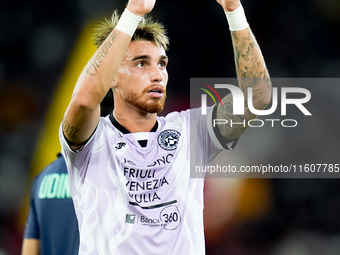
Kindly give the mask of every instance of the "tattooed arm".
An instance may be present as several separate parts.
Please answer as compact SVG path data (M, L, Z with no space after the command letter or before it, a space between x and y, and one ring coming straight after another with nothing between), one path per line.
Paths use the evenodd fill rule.
M227 140L231 141L236 139L242 135L248 128L247 124L248 120L257 118L257 115L250 112L247 103L247 88L252 86L252 93L253 105L255 109L260 110L264 109L270 101L271 91L271 84L267 68L260 49L250 28L248 28L238 31L232 31L231 33L235 59L237 77L238 77L239 86L243 92L245 100L244 104L245 106L244 115L233 115L233 99L231 93L221 100L223 106L219 105L217 111L217 119L228 119L228 125L219 125L220 132ZM217 0L219 4L223 7L225 11L234 11L240 4L240 0ZM245 120L246 125L238 124L231 126L230 121L235 122L242 123Z
M115 28L98 49L88 63L80 75L74 89L70 104L67 109L64 117L62 129L65 136L71 144L71 148L75 150L81 147L86 140L92 135L98 123L100 115L100 103L103 99L111 87L115 77L119 70L131 40L131 36L116 29ZM143 16L151 11L155 3L155 0L130 0L127 5L127 9L134 14L139 16Z

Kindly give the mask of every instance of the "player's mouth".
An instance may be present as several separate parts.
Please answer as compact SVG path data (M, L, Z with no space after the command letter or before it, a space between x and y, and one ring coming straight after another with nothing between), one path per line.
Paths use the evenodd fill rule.
M164 94L163 95L164 89L164 88L160 86L156 86L158 87L154 87L147 91L147 95L153 98L158 99L162 98Z

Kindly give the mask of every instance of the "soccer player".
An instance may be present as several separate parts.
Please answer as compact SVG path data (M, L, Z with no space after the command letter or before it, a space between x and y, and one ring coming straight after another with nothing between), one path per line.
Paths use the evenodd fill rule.
M78 254L79 244L79 236L78 225L70 192L67 169L64 158L60 153L57 159L45 168L36 178L31 189L30 207L25 230L22 251L22 255L36 255L40 254L57 255L61 254L70 255L74 255Z
M207 165L221 151L235 145L237 140L248 127L222 125L217 129L212 129L205 116L200 114L200 109L193 109L181 112L173 112L164 117L156 116L164 107L168 77L167 70L168 58L166 54L169 39L165 36L163 25L144 17L154 8L155 0L130 0L120 18L116 12L98 28L95 36L98 49L81 74L76 84L72 98L64 117L59 134L63 153L66 159L70 181L70 186L80 230L80 241L79 254L146 254L150 255L169 254L186 254L201 255L205 253L203 222L203 178L190 178L190 149L195 151L195 159L199 160L201 165ZM217 0L227 15L235 53L236 69L240 87L247 99L247 88L252 87L253 104L256 109L261 110L270 102L271 84L262 54L249 27L240 0ZM211 107L207 116L239 122L256 118L245 105L245 115L235 117L232 113L232 95L223 98L223 104L215 108ZM107 118L100 118L99 103L110 88L114 91L114 110ZM195 136L194 143L190 144L190 137ZM195 129L190 132L190 125L194 125Z

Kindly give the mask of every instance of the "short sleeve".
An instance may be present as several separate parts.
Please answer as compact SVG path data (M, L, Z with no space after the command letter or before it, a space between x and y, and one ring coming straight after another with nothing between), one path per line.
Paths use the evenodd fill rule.
M37 179L35 179L31 190L30 199L29 212L26 223L24 234L24 238L27 238L40 239L39 230L39 226L37 218L36 210L35 206L35 202L34 193L35 185L37 185Z
M217 125L215 126L213 126L213 119L216 118L217 110L217 106L214 106L209 109L209 113L207 119L207 125L210 136L215 145L219 148L225 150L230 150L234 149L239 139L239 138L236 139L232 141L229 141L223 137Z

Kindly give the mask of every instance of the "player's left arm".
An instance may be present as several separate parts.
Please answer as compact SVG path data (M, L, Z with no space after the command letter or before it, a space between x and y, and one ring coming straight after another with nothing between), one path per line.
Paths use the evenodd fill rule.
M250 111L247 102L247 91L248 87L252 87L252 99L254 108L258 110L262 110L269 104L271 96L271 83L269 75L263 56L254 36L249 27L246 28L238 31L231 31L231 34L234 51L236 70L239 86L244 95L244 115L233 115L233 99L231 93L222 99L222 105L218 105L216 119L228 119L228 124L219 125L219 129L223 137L229 141L233 141L242 135L248 128L247 122L258 117ZM216 0L223 8L225 12L232 12L241 5L240 0ZM229 122L238 123L243 123L245 119L245 125L237 124L231 126Z

